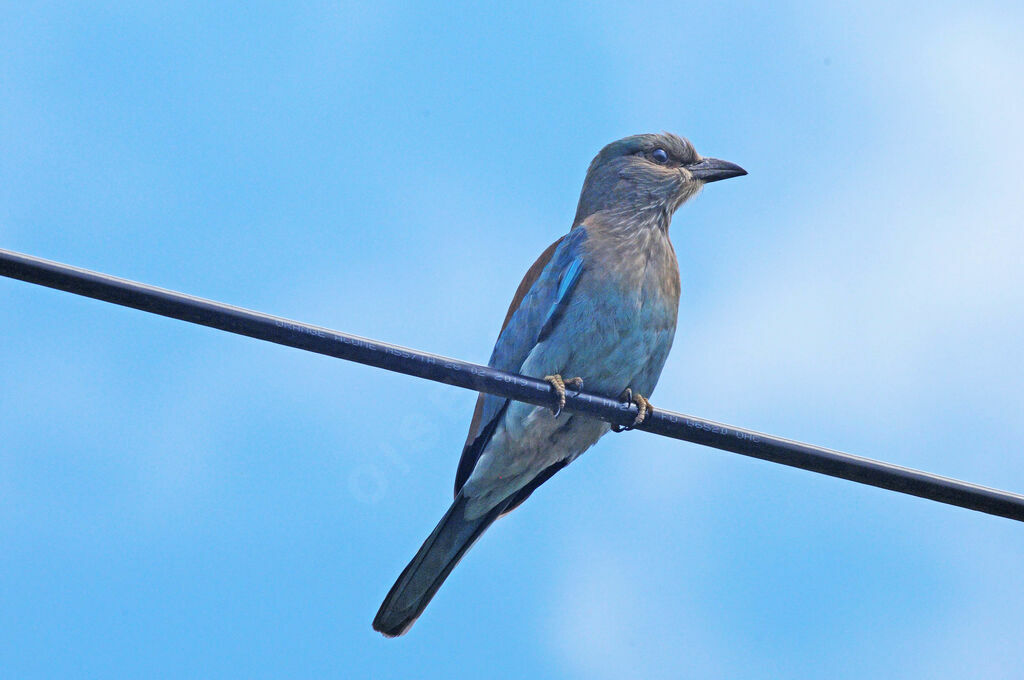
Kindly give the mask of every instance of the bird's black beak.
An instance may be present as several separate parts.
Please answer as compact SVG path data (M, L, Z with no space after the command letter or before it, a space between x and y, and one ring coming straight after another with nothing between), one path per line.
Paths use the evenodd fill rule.
M706 158L696 163L685 166L690 172L694 178L706 183L722 180L747 174L746 170L735 164L727 161L711 158Z

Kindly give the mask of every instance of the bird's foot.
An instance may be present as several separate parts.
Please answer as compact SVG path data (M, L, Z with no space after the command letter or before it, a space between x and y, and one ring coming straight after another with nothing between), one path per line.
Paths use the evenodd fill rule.
M583 386L583 379L580 377L575 377L565 381L560 374L546 375L543 379L550 384L555 395L555 401L556 405L552 407L552 411L556 417L560 414L566 403L566 387L569 386L575 388L575 393L579 394Z
M643 423L649 412L653 407L647 398L639 394L634 395L631 388L627 388L623 393L619 399L625 403L632 403L637 405L638 412L632 424L628 426L622 426L615 424L611 424L611 430L616 433L631 430Z

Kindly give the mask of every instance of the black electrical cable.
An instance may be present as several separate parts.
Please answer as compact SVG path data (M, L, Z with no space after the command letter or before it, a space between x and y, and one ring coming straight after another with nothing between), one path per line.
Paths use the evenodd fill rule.
M552 401L551 385L543 381L474 364L375 341L118 278L22 254L0 249L0 275L209 327L406 374L547 407ZM1024 496L940 476L656 408L637 429L877 487L1017 520L1024 521ZM636 414L636 407L588 393L576 394L568 391L565 409L620 425L629 425Z

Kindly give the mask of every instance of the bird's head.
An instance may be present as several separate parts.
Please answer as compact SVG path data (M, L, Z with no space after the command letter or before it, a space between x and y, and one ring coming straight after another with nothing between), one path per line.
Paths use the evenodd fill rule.
M611 218L652 220L667 227L674 211L707 183L747 174L745 170L730 162L700 156L688 140L670 133L634 135L611 143L602 149L590 164L581 194L574 226L596 213L604 213Z

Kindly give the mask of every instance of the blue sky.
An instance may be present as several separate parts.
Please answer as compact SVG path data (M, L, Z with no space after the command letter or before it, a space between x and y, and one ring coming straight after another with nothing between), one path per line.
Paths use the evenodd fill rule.
M1024 491L1024 201L1019 166L1024 150L1024 13L1019 3L668 3L640 8L597 3L409 6L385 2L360 5L313 3L5 3L0 14L0 246L440 354L485 362L515 285L538 253L569 227L586 165L603 144L631 133L670 130L689 137L702 153L740 163L750 176L714 185L677 213L672 230L684 288L677 341L653 401L657 405L1015 491ZM464 560L408 637L386 641L369 628L380 599L444 510L474 398L472 394L15 282L0 280L0 666L9 677L181 677L1020 678L1024 532L1017 523L639 433L607 438L492 529Z

